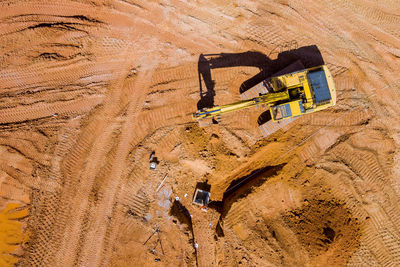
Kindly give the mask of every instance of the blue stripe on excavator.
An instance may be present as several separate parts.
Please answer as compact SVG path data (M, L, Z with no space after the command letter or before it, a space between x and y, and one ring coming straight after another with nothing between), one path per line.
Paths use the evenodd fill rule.
M207 111L209 112L200 113L199 116L211 113L216 112L222 110L220 109L216 109L218 110Z

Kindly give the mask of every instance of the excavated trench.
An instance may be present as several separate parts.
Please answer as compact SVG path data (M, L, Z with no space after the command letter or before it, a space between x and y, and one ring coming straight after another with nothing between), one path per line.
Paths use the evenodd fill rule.
M314 191L306 192L304 202L299 208L283 211L279 214L279 219L273 217L263 218L260 213L259 220L265 222L254 226L247 225L246 227L257 229L262 233L270 232L270 237L278 242L288 243L285 239L285 234L279 227L275 227L276 222L283 223L293 234L301 245L305 249L312 259L316 259L322 255L334 255L328 256L328 261L339 265L345 262L359 245L360 235L360 224L357 219L353 217L352 213L348 210L343 202L333 197L327 190L321 195L316 194ZM215 209L221 214L215 229L215 240L225 236L224 229L224 222L234 203L247 197L271 178L275 176L281 171L285 164L273 166L268 166L258 169L247 175L233 181L224 193L222 201L214 201L210 202L209 207Z
M174 223L178 222L178 220L181 225L186 225L185 233L190 236L189 241L193 246L195 245L193 225L192 218L190 213L186 207L178 200L174 200L169 212L169 215L175 217L173 218L177 218L173 220ZM196 255L194 253L193 256L197 259Z
M256 170L252 172L248 175L244 176L233 181L231 183L224 193L222 201L212 201L209 203L209 207L214 209L220 213L220 218L216 228L216 232L218 236L223 236L223 230L221 224L235 202L243 198L245 198L250 194L257 188L263 185L271 177L276 176L281 169L286 165L284 164L280 164L275 166L266 166Z

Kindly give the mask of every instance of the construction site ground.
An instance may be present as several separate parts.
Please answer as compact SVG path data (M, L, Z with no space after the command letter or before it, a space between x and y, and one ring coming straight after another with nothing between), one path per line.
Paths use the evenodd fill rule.
M400 1L341 0L329 1L317 0L235 1L215 0L189 1L167 0L52 0L4 0L0 5L0 266L39 266L400 266L400 116ZM337 89L337 104L332 108L300 117L266 135L258 125L259 117L267 108L259 107L223 115L218 123L201 128L190 116L203 104L199 88L216 106L242 100L244 89L254 78L276 72L299 60L306 67L322 60L332 72ZM212 201L206 211L191 203L197 185L209 185ZM222 65L212 64L208 73L199 71L207 55L219 59ZM149 169L149 156L154 151L158 163L155 170Z

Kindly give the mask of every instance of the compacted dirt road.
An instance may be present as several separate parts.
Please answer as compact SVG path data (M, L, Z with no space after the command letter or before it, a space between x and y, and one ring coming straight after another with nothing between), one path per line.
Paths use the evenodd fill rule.
M189 1L163 0L159 1L112 0L76 1L1 1L0 6L0 199L0 220L2 265L39 266L322 266L400 266L400 169L398 165L400 142L400 74L400 3L396 1L284 1L223 1L219 0ZM225 104L252 96L251 85L293 63L308 67L326 63L333 74L337 92L337 105L327 110L301 117L268 135L258 124L264 106L222 116L220 123L202 128L192 120L191 114L206 104ZM193 193L199 184L210 186L212 201L206 212L192 204ZM149 170L149 156L154 150L158 164L155 170Z

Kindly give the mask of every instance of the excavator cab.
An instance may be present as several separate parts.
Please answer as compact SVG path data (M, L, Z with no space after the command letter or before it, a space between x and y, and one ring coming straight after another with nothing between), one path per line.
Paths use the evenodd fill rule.
M270 106L271 117L273 121L279 121L288 118L296 117L305 114L325 109L336 104L336 93L335 88L331 74L325 65L303 70L272 78L272 80L279 80L283 85L282 91L288 90L290 100Z

